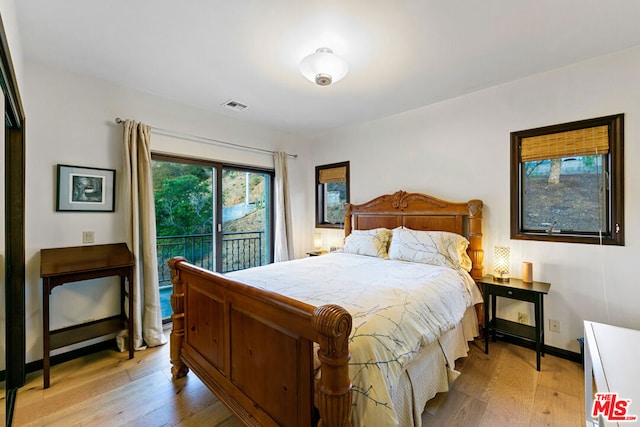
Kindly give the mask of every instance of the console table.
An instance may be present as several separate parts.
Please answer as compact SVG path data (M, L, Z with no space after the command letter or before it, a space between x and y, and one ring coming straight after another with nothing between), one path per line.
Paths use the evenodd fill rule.
M544 354L544 323L543 296L549 292L550 284L545 282L524 282L520 279L510 278L508 282L502 282L491 276L485 276L478 281L484 288L484 294L485 298L484 307L485 322L484 323L485 353L489 353L489 338L492 334L494 341L496 332L525 339L535 343L536 355L536 368L540 372L540 356ZM496 297L500 297L533 303L534 307L535 326L532 326L498 318L496 314ZM491 310L491 318L489 315Z
M50 351L73 344L116 332L128 327L128 339L129 359L134 357L133 330L133 321L131 317L133 310L133 283L134 257L125 243L45 249L41 249L41 277L43 281L43 372L45 389L50 386ZM53 289L66 283L82 281L119 275L121 288L121 313L115 316L55 330L50 330L49 298ZM126 310L125 297L128 301L128 311ZM128 289L125 285L125 278L128 283Z

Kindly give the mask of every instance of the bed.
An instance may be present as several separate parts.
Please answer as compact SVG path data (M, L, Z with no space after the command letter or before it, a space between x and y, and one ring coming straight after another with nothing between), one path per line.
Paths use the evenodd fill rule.
M274 264L225 276L195 267L180 257L171 260L173 291L171 298L173 326L170 341L173 378L184 376L191 369L246 425L329 426L367 425L384 420L384 425L420 425L420 415L426 401L439 391L444 391L455 374L453 360L466 354L466 342L477 334L479 293L473 280L460 280L466 290L448 291L444 285L434 285L436 289L423 292L420 284L411 284L409 278L435 275L451 282L459 271L445 266L430 266L428 270L398 256L405 249L396 245L394 259L361 255L352 251ZM399 191L359 205L347 204L344 235L349 243L362 235L378 235L378 230L391 230L393 237L415 235L422 231L454 233L465 237L468 277L478 280L482 275L482 202L477 200L461 203L448 202L424 194ZM380 305L367 300L376 282L394 279L407 288L395 291L405 302ZM456 297L458 302L431 309L442 322L433 322L411 305L420 293L437 295L443 301ZM373 318L396 327L401 338L366 329ZM422 332L406 332L400 322L390 316L393 311L411 320L407 324L429 324ZM305 290L314 269L324 276L323 290ZM394 266L388 279L378 269L384 262ZM344 296L346 288L360 296L350 300ZM361 342L382 342L382 347L362 346ZM418 338L406 339L408 348L398 344L413 334ZM391 349L392 357L379 351ZM380 378L386 386L377 385Z

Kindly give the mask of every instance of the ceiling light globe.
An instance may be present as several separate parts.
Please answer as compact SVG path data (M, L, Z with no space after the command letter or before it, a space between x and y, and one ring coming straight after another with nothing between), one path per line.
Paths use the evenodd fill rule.
M319 48L316 52L305 57L300 64L300 71L308 80L322 86L326 86L336 82L344 78L348 71L348 64L341 58L333 53L332 49L326 48Z

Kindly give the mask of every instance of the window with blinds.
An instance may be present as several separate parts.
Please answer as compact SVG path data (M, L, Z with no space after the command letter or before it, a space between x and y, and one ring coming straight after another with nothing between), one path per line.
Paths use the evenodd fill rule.
M349 201L349 161L345 162L316 166L316 227L325 228L340 228L344 225L345 206Z
M623 245L623 114L516 132L511 133L511 238L522 239Z

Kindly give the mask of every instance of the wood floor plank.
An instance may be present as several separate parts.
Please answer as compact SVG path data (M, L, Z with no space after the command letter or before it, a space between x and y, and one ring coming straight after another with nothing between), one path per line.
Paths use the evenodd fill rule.
M64 404L60 410L38 416L38 422L29 425L37 426L40 421L49 426L66 426L74 424L84 426L92 426L109 425L117 422L118 417L125 416L130 416L130 411L135 409L138 402L143 401L149 396L153 396L152 390L158 389L167 383L166 378L161 372L157 372L136 383L127 383L126 387L120 386L90 397L81 401L77 401L73 404Z
M547 355L542 359L540 376L539 381L539 386L544 386L580 399L584 399L584 381L583 366L579 363L556 357Z
M217 402L217 398L200 382L200 386L189 391L185 390L175 393L175 400L168 402L159 402L156 408L152 411L145 414L134 420L129 421L128 425L135 426L172 426L176 425ZM189 380L190 382L195 383L200 381L194 380Z
M428 426L435 425L451 427L473 427L478 426L484 412L487 404L480 399L470 396L465 393L452 388L449 392L443 393L444 399L433 415L428 409L422 415L423 425Z
M162 372L157 371L152 374L106 394L104 398L108 403L108 409L98 407L105 402L91 402L91 406L97 407L89 415L82 418L82 424L88 426L113 425L125 425L138 417L154 410L161 404L168 404L172 405L175 401L175 385L168 381ZM168 400L166 395L170 395L172 399ZM153 383L148 379L154 378Z
M34 419L46 419L53 416L53 414L62 414L78 405L81 405L91 399L100 399L103 394L130 382L126 372L122 371L108 372L95 381L77 385L73 384L65 384L64 388L65 392L44 390L44 392L40 389L31 389L32 393L19 391L17 401L14 417L15 422L19 425L23 423L28 423Z
M217 399L215 403L199 411L192 416L177 424L178 427L199 427L203 426L228 427L242 427L243 425L238 419L234 417L226 407Z
M585 426L585 414L583 410L584 404L583 399L539 385L537 389L532 412L531 425L536 426L552 426L575 427Z
M42 387L42 371L29 373L25 387L19 389L13 426L84 426L197 427L203 426L222 427L240 427L241 423L192 373L174 382L170 373L169 345L136 352L134 359L128 360L127 354L110 350L83 357L52 367L52 386L45 391ZM548 355L543 358L540 373L535 368L535 354L532 350L499 341L490 344L490 355L484 355L484 341L478 340L470 344L469 356L456 362L456 369L463 372L453 383L449 392L439 395L436 405L422 414L424 426L560 426L584 425L583 372L580 364Z
M456 369L461 371L462 375L453 383L453 387L457 390L487 403L494 382L499 374L501 368L504 364L504 352L505 346L499 345L492 345L488 355L484 353L484 345L483 341L476 341L470 344L470 351L468 357L462 359L456 362Z
M530 350L514 346L507 346L504 351L509 353L504 355L504 360L509 362L503 364L490 392L487 406L480 425L485 426L508 425L529 426L538 377L538 373L535 368L535 353ZM532 368L531 362L532 358L534 363Z

